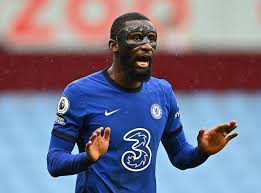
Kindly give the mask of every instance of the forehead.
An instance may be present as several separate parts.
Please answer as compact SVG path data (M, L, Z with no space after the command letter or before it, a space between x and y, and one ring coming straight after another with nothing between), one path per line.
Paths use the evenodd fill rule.
M132 20L130 21L126 21L125 23L125 27L136 25L146 25L153 26L154 27L152 23L150 21L146 20Z

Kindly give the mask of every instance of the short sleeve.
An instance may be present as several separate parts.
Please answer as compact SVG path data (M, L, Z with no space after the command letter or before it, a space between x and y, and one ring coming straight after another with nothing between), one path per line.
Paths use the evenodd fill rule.
M72 83L66 87L59 101L57 106L56 121L55 121L52 133L54 135L62 138L69 141L76 142L79 136L81 128L83 127L84 117L84 106L83 102L84 102L82 93L78 87L75 83Z
M180 117L180 113L179 108L177 102L176 96L173 90L171 85L167 82L167 89L166 87L167 93L167 97L168 113L168 118L166 126L164 132L167 134L169 134L177 131L181 129L182 129L182 125Z

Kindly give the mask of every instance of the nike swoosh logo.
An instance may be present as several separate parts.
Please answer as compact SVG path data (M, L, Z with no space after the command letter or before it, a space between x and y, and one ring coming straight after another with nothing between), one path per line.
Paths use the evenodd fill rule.
M107 109L104 114L106 115L104 116L109 116L116 112L120 110L121 109L119 109L109 112L107 112Z

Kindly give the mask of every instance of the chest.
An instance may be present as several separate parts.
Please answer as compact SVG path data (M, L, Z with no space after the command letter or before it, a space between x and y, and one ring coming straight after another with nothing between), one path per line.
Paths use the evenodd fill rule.
M106 96L102 95L98 95L94 98L95 97L90 98L86 106L86 117L84 137L86 142L94 130L100 127L111 127L111 138L110 149L118 149L119 147L123 147L126 141L135 141L149 140L151 144L158 144L165 127L168 117L168 113L167 106L163 97L158 94L148 93L150 94L135 94L131 93L121 94L114 94L116 93Z

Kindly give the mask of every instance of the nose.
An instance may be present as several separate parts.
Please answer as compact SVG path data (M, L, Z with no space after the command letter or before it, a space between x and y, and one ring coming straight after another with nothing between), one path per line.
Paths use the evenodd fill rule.
M140 46L141 50L149 52L150 51L152 51L153 53L154 50L150 43L148 42L145 43Z

